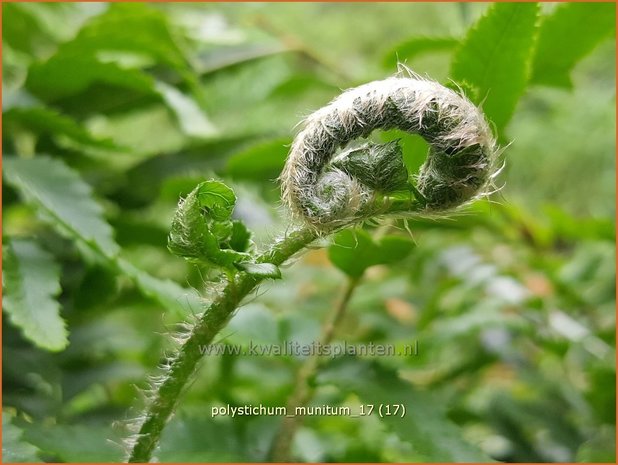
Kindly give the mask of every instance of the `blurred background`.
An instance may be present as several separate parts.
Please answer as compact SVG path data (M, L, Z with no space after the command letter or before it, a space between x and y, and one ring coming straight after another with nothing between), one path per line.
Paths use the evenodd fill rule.
M449 85L458 85L485 110L504 148L505 169L495 182L500 191L448 217L391 222L377 226L411 242L414 250L394 264L369 267L355 290L334 339L351 343L419 344L413 357L351 357L326 361L311 381L311 405L357 405L383 402L409 405L406 418L305 417L290 447L289 460L340 462L504 461L511 462L615 462L615 4L599 4L361 3L202 4L6 3L2 4L3 291L3 461L101 462L123 460L122 438L143 404L140 393L170 347L167 334L201 308L198 293L208 296L210 273L167 252L167 233L178 200L202 180L217 177L233 187L239 200L234 215L252 229L258 249L287 227L276 181L299 121L347 88L396 73L398 59L416 72ZM165 432L156 455L160 462L267 461L282 420L276 417L211 418L212 405L286 405L304 357L210 355L206 359ZM346 286L347 274L330 261L335 246L326 241L283 270L283 280L264 283L219 336L221 344L309 342L319 339L321 328ZM372 136L380 141L401 138L407 166L415 173L425 157L427 143L417 137L392 131Z

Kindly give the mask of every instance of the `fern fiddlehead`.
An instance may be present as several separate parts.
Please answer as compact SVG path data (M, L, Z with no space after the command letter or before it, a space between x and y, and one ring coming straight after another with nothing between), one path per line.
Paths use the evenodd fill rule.
M464 97L437 83L414 76L391 78L366 84L345 92L326 106L309 116L295 139L281 176L282 198L300 224L261 254L253 257L254 264L280 265L319 237L352 223L378 216L437 212L456 207L482 194L493 173L496 155L495 141L481 111ZM244 299L266 277L251 274L236 261L250 256L243 249L220 248L233 235L233 229L224 235L207 224L195 224L199 217L186 218L181 212L195 203L216 218L215 212L227 219L234 205L229 194L218 187L217 197L228 197L222 212L217 212L204 192L196 191L200 198L188 197L179 207L178 219L170 236L170 248L188 258L207 254L213 264L236 264L238 268L228 268L227 282L212 299L182 343L176 355L167 362L164 372L153 387L147 408L138 420L136 434L128 440L129 462L148 462L157 446L163 429L204 353L201 348L211 343ZM420 135L431 144L427 159L416 177L409 177L398 143L350 145L356 139L369 136L374 130L388 130L394 128ZM415 200L397 194L404 192Z
M430 144L429 154L416 179L417 186L409 185L419 196L428 211L446 210L462 204L478 195L488 183L493 169L496 151L494 139L481 111L466 98L435 82L415 77L392 77L385 80L372 82L347 91L306 119L303 128L294 141L282 175L283 199L295 214L315 227L325 229L369 216L375 213L369 206L377 199L397 190L404 190L409 179L397 141L386 144L369 143L359 147L337 152L358 138L368 136L375 130L397 129L420 135Z

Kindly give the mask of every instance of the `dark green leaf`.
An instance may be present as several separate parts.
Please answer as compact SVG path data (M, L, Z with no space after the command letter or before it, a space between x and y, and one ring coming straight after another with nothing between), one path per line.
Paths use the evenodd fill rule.
M475 446L465 441L458 427L447 418L444 404L432 396L430 392L423 391L400 379L396 373L377 364L349 358L333 364L318 375L318 383L323 384L334 384L344 391L356 393L364 404L373 404L377 410L381 404L404 405L406 413L403 417L399 416L383 416L382 421L404 441L410 443L413 449L427 462L492 462L492 460Z
M481 104L488 119L494 123L499 135L509 121L528 81L530 63L534 45L536 24L539 10L538 3L495 3L468 33L454 56L451 72L453 78L458 81L465 82L480 89L477 104Z
M572 85L570 77L570 72L580 59L587 55L599 42L615 33L616 7L615 3L575 3L559 4L553 13L544 20L540 27L538 41L532 67L531 82L553 86L570 88Z
M180 201L173 219L168 240L168 247L171 252L177 255L188 259L197 260L211 260L217 255L219 248L217 239L209 228L209 218L205 215L201 203L197 197L204 185L200 183L186 198Z

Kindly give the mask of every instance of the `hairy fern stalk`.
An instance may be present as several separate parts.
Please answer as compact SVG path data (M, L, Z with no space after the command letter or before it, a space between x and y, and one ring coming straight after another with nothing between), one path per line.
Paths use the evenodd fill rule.
M282 198L291 211L294 226L262 254L252 254L244 225L229 219L235 200L234 194L224 185L215 181L202 182L179 206L170 235L170 250L188 259L221 268L226 281L192 328L181 341L177 354L169 360L161 376L154 382L145 412L137 421L136 432L127 442L130 462L149 462L156 448L162 431L202 356L201 347L211 343L243 300L262 280L278 276L278 267L319 237L363 220L388 216L403 217L416 214L430 214L455 208L485 193L495 171L497 148L490 129L481 111L464 96L437 83L410 74L369 83L347 91L308 117L295 139L281 176ZM403 161L402 151L397 141L385 144L359 143L358 139L368 137L373 131L397 129L422 136L431 145L427 159L416 176L410 176Z

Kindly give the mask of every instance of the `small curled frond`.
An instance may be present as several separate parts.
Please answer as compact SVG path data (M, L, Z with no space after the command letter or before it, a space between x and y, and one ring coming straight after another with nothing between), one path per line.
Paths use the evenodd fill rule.
M295 215L317 229L329 229L366 218L378 199L382 206L388 203L391 193L406 191L416 199L414 211L429 213L455 208L483 194L492 177L498 152L495 140L482 112L464 96L436 82L412 74L406 77L394 77L369 83L346 91L327 105L308 116L294 141L281 176L283 200ZM383 144L369 143L353 146L355 139L366 138L375 130L397 129L423 137L431 145L427 158L416 177L408 175L398 141Z

